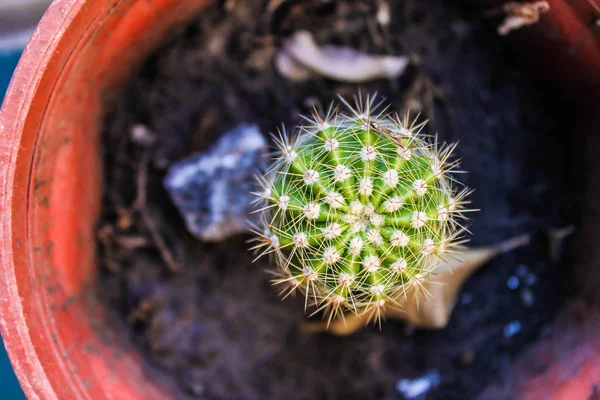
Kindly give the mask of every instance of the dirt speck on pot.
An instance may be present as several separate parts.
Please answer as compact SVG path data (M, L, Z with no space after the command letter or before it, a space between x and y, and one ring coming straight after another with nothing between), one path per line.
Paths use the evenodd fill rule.
M152 368L178 387L181 398L308 399L394 399L406 396L397 390L396 382L438 371L440 384L432 385L425 397L432 399L475 398L491 380L500 379L508 363L534 340L562 303L564 291L564 271L550 260L545 232L555 226L567 226L574 207L562 172L569 161L564 135L558 135L568 122L568 112L525 74L518 61L506 49L482 12L459 1L428 0L338 1L309 0L273 2L216 2L159 48L111 101L103 129L106 185L103 213L98 229L100 270L97 293L116 318L113 326L137 347ZM300 333L299 326L304 322L302 298L280 300L270 283L266 260L252 265L243 234L215 244L200 241L187 232L185 225L162 184L169 167L193 154L211 148L221 136L241 123L256 124L263 133L274 132L281 124L294 125L314 107L323 110L337 94L349 99L361 89L363 93L379 92L401 115L408 109L431 121L426 128L441 141L461 141L458 151L465 171L464 183L475 189L472 206L481 209L470 224L474 246L490 245L521 234L533 235L532 244L492 261L469 280L447 328L438 331L418 330L398 322L388 322L381 332L371 326L347 338ZM298 83L279 74L274 59L288 39L299 31L310 32L319 46L338 46L374 55L407 56L417 60L397 80L377 79L357 85L315 76ZM503 330L514 321L521 321L520 329L508 341ZM535 302L523 300L520 291L526 288ZM507 283L514 276L520 285L512 291ZM521 276L519 265L527 265L527 272Z

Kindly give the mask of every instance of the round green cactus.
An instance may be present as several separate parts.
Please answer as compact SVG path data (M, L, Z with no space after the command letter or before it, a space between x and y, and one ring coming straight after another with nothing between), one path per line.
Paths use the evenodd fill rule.
M325 310L331 319L341 312L366 312L378 317L385 306L400 306L412 291L420 294L433 269L460 243L462 213L468 191L460 186L450 174L455 171L459 162L449 160L455 145L440 145L429 142L420 132L424 124L409 123L408 117L400 118L382 112L375 114L376 106L371 98L364 105L359 98L355 107L345 104L350 112L340 113L332 107L325 118L314 114L308 125L300 127L292 138L282 131L276 138L278 148L273 165L260 180L263 189L257 193L262 223L255 229L261 254L274 254L278 269L275 283L282 285L285 296L299 290L320 310Z

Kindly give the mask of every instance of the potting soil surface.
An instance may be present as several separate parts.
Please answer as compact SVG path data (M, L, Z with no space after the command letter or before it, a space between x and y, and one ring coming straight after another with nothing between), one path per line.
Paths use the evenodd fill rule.
M190 24L173 33L118 93L108 99L110 110L102 127L106 180L103 213L98 229L100 273L97 278L97 294L109 311L110 328L121 332L124 344L136 347L148 362L148 373L176 389L182 398L233 399L401 399L408 395L401 382L431 373L438 378L422 399L472 399L493 380L500 379L508 364L536 339L564 300L565 268L550 261L545 231L568 223L572 205L567 196L568 145L559 134L568 116L557 107L555 97L528 75L519 59L494 31L499 21L486 18L483 11L462 1L438 0L342 1L306 0L302 1L216 1ZM339 94L349 99L359 91L380 94L401 114L408 108L430 122L426 129L441 141L460 142L456 152L467 172L459 177L476 192L470 198L481 211L471 216L472 246L492 244L525 232L533 237L531 245L494 259L468 280L448 327L441 330L416 330L400 321L387 321L382 328L368 327L348 337L301 333L299 327L305 321L302 297L281 300L269 282L267 258L253 263L244 234L217 244L204 243L190 236L162 186L165 169L174 162L210 146L218 136L240 123L256 123L264 133L275 132L280 125L295 126L314 106L324 108ZM304 82L293 82L278 74L273 61L284 40L301 29L311 31L319 44L334 44L377 54L410 55L413 64L398 81L378 80L358 86L317 77ZM147 126L146 136L132 138L132 129ZM381 16L389 4L389 25Z

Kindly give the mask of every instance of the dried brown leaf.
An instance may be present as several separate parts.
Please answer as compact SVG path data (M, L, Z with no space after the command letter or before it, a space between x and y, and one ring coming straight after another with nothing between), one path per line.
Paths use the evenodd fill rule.
M494 246L470 249L455 259L438 265L437 272L425 285L426 297L411 294L406 298L400 298L396 299L400 307L396 309L392 308L385 309L383 315L384 319L399 319L407 321L417 327L441 329L447 325L454 307L463 283L480 267L498 255L525 245L529 243L529 235L524 235L503 242ZM369 316L364 314L350 314L333 321L327 327L327 322L320 322L308 323L303 326L303 331L312 333L326 331L339 336L348 335L358 330L369 322Z

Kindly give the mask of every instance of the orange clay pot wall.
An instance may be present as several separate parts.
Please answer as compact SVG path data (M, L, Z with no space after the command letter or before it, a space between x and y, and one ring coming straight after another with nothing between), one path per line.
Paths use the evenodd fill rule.
M0 116L0 302L2 335L17 375L28 398L45 400L62 399L162 399L172 397L167 390L145 375L139 355L126 348L119 348L108 330L94 322L102 319L101 312L86 295L89 291L86 286L95 266L95 223L100 211L102 184L99 138L99 126L103 113L103 95L120 84L173 27L194 16L207 0L59 0L54 2L35 31L21 59L6 96Z
M176 397L171 389L147 375L140 356L115 337L110 329L102 325L103 311L88 294L95 264L95 223L100 211L102 184L99 132L105 95L116 88L174 27L195 15L208 0L56 0L36 29L17 68L0 113L0 328L15 370L25 392L30 399L54 400L87 399L166 399ZM588 0L550 0L552 11L531 33L517 32L513 39L540 73L546 73L565 88L600 87L600 44L592 26L593 11ZM586 107L599 108L590 96ZM498 2L480 0L487 5Z

